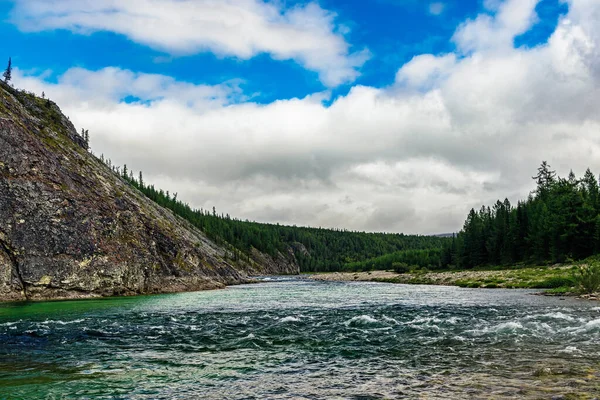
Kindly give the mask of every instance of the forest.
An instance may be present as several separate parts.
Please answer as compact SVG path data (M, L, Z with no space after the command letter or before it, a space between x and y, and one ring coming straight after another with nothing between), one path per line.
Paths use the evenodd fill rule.
M284 255L288 254L288 249L293 248L302 272L324 272L345 270L349 264L363 261L400 251L434 249L439 252L444 242L450 239L430 236L378 233L370 233L331 229L288 226L255 222L233 218L226 214L218 214L215 208L211 210L194 209L177 198L177 193L173 194L145 183L141 172L137 178L126 167L116 168L107 160L101 159L125 180L155 202L187 220L219 244L227 243L233 247L233 260L248 258L253 248L273 256L279 252Z
M517 264L536 264L561 263L582 260L600 252L600 186L594 174L588 169L580 180L571 172L567 178L558 177L547 162L543 162L534 178L538 186L526 200L520 201L514 207L508 200L498 201L491 207L483 205L479 211L471 209L461 231L449 238L430 236L358 232L343 230L288 226L255 222L233 218L226 214L218 214L215 208L211 210L194 209L169 192L144 183L141 172L137 180L125 165L122 170L105 161L125 180L155 202L189 221L218 243L232 245L234 259L248 257L252 248L274 256L279 252L284 255L292 248L303 272L358 271L395 269L400 272L417 269L440 270L463 269L492 266L511 266Z
M571 172L567 178L558 177L547 162L543 162L534 178L538 186L525 201L519 201L515 207L508 200L498 201L491 207L483 207L478 211L472 209L469 213L462 230L445 245L441 254L441 264L444 269L467 269L481 266L496 265L561 263L582 260L595 254L600 250L600 197L598 180L592 172L588 169L580 180Z
M434 270L438 270L444 267L441 263L441 258L442 248L431 248L429 249L407 250L398 251L363 261L349 263L344 266L344 270L351 271L391 270L392 269L399 273L411 272L419 269Z

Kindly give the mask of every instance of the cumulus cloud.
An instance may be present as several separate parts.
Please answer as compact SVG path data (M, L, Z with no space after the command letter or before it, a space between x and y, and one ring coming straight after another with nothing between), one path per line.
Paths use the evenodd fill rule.
M535 9L540 0L524 0L518 1L510 0L503 2L491 2L488 0L485 5L490 9L495 11L495 15L485 14L481 14L473 20L469 20L463 23L457 30L453 38L459 50L465 53L477 51L508 49L512 49L515 37L529 30L538 19Z
M438 86L449 77L456 62L456 55L450 54L440 56L436 56L429 54L415 56L411 61L406 64L397 72L396 79L396 83L405 87L423 90L430 89Z
M106 31L122 34L134 41L174 55L189 55L208 50L220 56L232 56L242 59L249 59L261 53L267 53L275 60L295 60L309 70L318 72L323 83L330 86L353 81L359 74L358 70L370 56L367 49L353 52L343 34L348 27L336 25L336 15L313 3L287 8L283 8L283 2L265 2L261 0L15 0L15 6L12 12L12 20L22 31L31 32L59 29L64 29L81 34Z
M507 196L513 201L526 196L534 184L530 178L541 161L546 159L563 175L571 168L580 175L587 166L600 173L600 81L598 52L600 3L590 0L569 0L570 9L546 44L533 48L515 48L510 42L535 22L535 1L511 0L500 4L493 15L485 14L462 24L456 32L457 54L421 55L399 68L394 85L384 88L358 86L326 106L327 92L265 104L238 100L244 96L235 82L214 86L191 85L163 76L140 74L113 68L94 71L71 69L54 83L16 71L15 84L46 94L60 103L78 126L90 129L94 151L110 155L114 161L143 171L148 180L177 193L196 207L216 208L244 218L292 224L419 233L451 232L459 229L469 209Z

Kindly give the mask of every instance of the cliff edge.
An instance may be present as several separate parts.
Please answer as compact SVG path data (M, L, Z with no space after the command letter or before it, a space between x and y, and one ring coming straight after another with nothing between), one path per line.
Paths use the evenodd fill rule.
M280 268L276 264L259 262L263 257L246 264L227 261L227 250L211 241L200 231L168 210L161 208L125 182L98 159L87 151L83 139L55 103L0 83L0 301L8 300L78 298L188 291L218 288L247 281L247 273L298 273L293 260Z

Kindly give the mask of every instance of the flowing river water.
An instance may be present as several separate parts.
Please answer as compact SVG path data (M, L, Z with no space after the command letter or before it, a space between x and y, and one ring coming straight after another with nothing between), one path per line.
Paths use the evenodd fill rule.
M268 282L232 287L219 291L98 300L8 304L0 304L0 399L198 399L378 399L382 398L467 399L523 398L527 399L600 398L600 303L536 296L531 291L466 289L450 287L412 286L357 282L318 282L299 278L273 279Z

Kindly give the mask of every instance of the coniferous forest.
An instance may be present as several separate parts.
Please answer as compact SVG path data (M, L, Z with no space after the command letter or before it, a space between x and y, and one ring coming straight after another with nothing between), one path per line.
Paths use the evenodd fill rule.
M598 180L589 168L580 180L571 172L567 178L558 177L547 163L543 162L534 178L538 186L525 201L520 201L515 207L507 200L496 202L493 207L483 207L478 211L472 209L468 215L463 228L451 241L445 244L442 254L441 265L445 268L465 269L489 265L510 265L518 263L532 264L559 263L581 260L600 252L600 197Z
M303 272L322 272L343 270L349 264L400 251L411 251L427 249L441 249L443 243L450 239L430 236L357 232L342 230L288 226L260 223L233 218L226 214L219 214L214 207L210 210L194 209L177 198L177 194L173 194L145 183L141 172L137 178L125 166L121 169L113 166L102 157L105 162L128 183L135 187L156 203L172 211L190 222L219 244L227 243L233 247L232 251L234 260L247 258L253 248L273 256L279 253L286 255L291 247Z
M233 247L233 258L247 258L253 248L270 255L285 254L292 248L303 272L379 270L395 269L400 272L416 268L426 268L431 270L464 269L491 266L511 266L517 264L534 264L559 263L581 260L600 252L600 185L589 168L580 180L571 172L567 178L558 177L547 163L543 161L534 178L538 186L527 199L514 206L506 199L495 203L492 207L484 206L478 211L471 209L462 230L451 238L413 235L357 232L352 231L267 224L237 219L217 212L215 208L211 210L194 209L169 192L144 183L142 174L137 178L125 167L121 170L108 163L122 178L157 203L189 221L218 243L227 243Z

